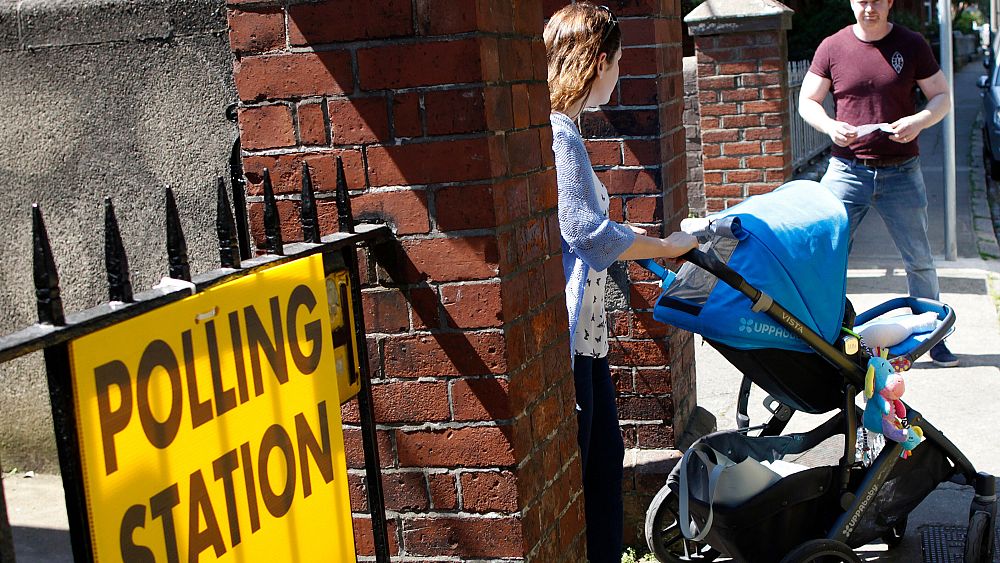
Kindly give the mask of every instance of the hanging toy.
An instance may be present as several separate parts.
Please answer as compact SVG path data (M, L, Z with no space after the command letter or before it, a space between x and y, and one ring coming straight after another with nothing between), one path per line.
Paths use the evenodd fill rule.
M904 444L904 450L900 457L908 457L910 453L923 439L923 434L919 427L909 427L906 423L906 409L901 399L905 389L904 380L888 359L888 349L876 349L868 364L864 392L867 402L862 421L865 428L872 432L883 434L886 438Z

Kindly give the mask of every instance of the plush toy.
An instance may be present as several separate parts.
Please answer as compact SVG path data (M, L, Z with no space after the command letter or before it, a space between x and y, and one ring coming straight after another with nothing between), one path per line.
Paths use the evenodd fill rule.
M895 369L888 359L888 349L883 349L880 354L877 348L876 353L869 361L864 391L867 402L862 421L865 428L870 431L883 434L886 438L904 444L903 458L908 457L910 452L922 439L922 431L917 427L909 427L905 425L906 413L905 405L900 401L905 389L903 378Z

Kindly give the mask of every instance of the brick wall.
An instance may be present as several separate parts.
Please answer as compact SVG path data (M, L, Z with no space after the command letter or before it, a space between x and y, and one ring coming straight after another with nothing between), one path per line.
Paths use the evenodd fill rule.
M368 2L228 1L246 172L251 196L260 195L263 168L270 168L288 242L301 239L297 224L301 162L308 163L318 192L323 233L336 229L335 157L342 156L356 218L391 223L398 237L398 246L361 256L366 272L363 296L368 335L392 555L414 561L492 559L543 561L580 560L584 555L582 503L560 254L542 27L543 9L541 0L372 0ZM356 540L362 560L374 553L365 497L356 405L344 408ZM262 236L259 197L249 210L257 238Z
M689 210L692 215L699 217L707 216L707 206L705 196L704 176L701 139L697 81L697 68L696 57L690 56L683 59L684 82L684 108L683 121L685 129L688 172L688 179L687 183Z
M240 120L255 236L262 238L260 198L263 168L270 169L288 242L301 239L297 225L301 162L309 164L320 199L322 232L335 230L335 157L342 156L357 218L391 223L399 239L397 246L361 255L365 278L364 297L385 490L392 555L413 560L509 559L546 562L583 559L583 511L558 228L542 26L545 17L566 2L547 0L378 0L363 3L228 0L230 39L237 58L234 71L241 102ZM684 135L681 121L680 22L676 7L659 8L660 2L621 0L610 5L620 16L627 47L614 108L583 117L595 164L614 197L613 216L647 226L653 235L675 227L686 214ZM660 449L673 444L674 429L693 406L693 373L690 335L668 330L651 319L648 308L657 288L633 267L629 274L640 283L629 290L620 269L612 354L628 446ZM344 408L356 538L362 558L372 554L355 405ZM629 473L628 490L642 489L641 511L655 488ZM627 527L641 530L641 516Z
M697 61L697 82L704 175L704 185L707 212L712 212L727 208L750 196L771 191L791 178L790 119L788 105L786 31L791 25L791 11L775 0L763 0L757 5L748 5L740 0L721 0L710 9L706 4L692 11L685 19L694 38Z

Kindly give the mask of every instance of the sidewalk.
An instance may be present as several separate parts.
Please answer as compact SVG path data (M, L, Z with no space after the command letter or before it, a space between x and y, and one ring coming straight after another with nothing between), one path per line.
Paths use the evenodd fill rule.
M973 221L973 215L990 214L984 195L985 177L981 160L981 140L975 125L981 104L976 81L985 69L975 60L955 73L956 191L958 261L944 261L944 167L942 125L937 125L920 135L921 158L928 194L929 237L938 265L942 301L950 305L957 315L956 330L947 343L962 362L958 368L936 368L926 359L917 362L906 376L906 399L958 446L979 470L1000 475L1000 448L985 422L1000 400L1000 331L994 297L1000 294L1000 259L984 260L980 253L996 255L996 241L990 221ZM901 260L877 212L870 212L858 230L849 265L848 295L858 312L908 292ZM971 489L943 483L911 514L903 544L889 552L883 544L865 546L860 552L863 560L908 563L937 560L922 552L921 541L932 545L942 526L966 528ZM736 394L742 375L699 339L696 352L698 403L716 416L719 429L735 428ZM751 422L762 420L766 411L760 405L764 394L756 389L751 401ZM817 423L815 417L795 415L790 429L809 429Z

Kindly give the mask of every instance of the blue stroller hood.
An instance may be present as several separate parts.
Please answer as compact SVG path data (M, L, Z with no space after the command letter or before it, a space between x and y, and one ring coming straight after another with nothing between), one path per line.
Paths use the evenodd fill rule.
M709 216L708 227L698 235L709 238L700 250L715 255L737 272L752 286L772 297L799 321L832 344L838 336L844 316L849 239L848 218L843 204L825 188L813 181L800 180L790 182L770 193L754 196L728 210ZM673 279L664 279L664 289L654 308L654 319L700 334L709 339L743 350L770 348L810 352L808 345L761 311L752 311L750 299L693 264L685 263Z

